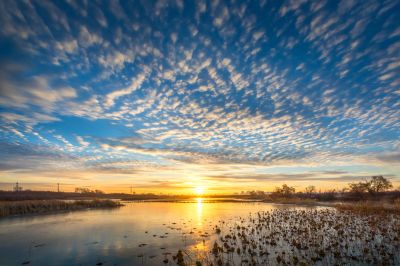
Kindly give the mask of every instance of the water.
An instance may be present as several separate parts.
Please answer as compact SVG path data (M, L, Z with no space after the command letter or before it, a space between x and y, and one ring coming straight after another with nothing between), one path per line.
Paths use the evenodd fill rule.
M55 214L6 218L0 219L0 265L20 265L24 262L30 262L29 265L95 265L99 263L106 265L162 265L167 253L175 254L180 249L184 249L196 256L212 243L215 237L214 226L224 220L239 216L246 217L250 213L271 210L275 208L287 208L287 206L262 203L208 203L202 199L191 203L149 202L127 202L124 207L110 210L106 209L81 211ZM175 264L168 254L169 264ZM203 233L208 233L210 237L205 237Z
M324 207L306 207L255 202L211 202L206 199L198 199L191 202L126 202L124 207L113 209L103 209L44 215L4 218L0 220L0 265L177 265L173 257L181 249L186 265L195 265L197 261L202 261L204 266L211 262L215 265L230 263L230 265L248 265L253 262L259 265L290 264L323 265L400 265L400 220L398 216L359 216L349 213L339 213L334 208Z

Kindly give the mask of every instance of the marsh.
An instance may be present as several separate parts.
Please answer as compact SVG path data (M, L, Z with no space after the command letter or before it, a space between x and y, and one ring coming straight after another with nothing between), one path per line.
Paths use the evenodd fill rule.
M229 264L229 265L277 263L298 264L303 263L319 265L343 262L354 264L365 264L386 263L394 265L400 263L399 255L394 252L399 246L399 233L400 223L397 216L387 216L386 218L354 216L346 213L340 213L333 208L273 204L257 202L217 202L199 198L188 202L124 202L124 206L114 209L87 210L64 213L3 218L0 221L0 265L92 265L179 265L179 253L186 265L208 265Z

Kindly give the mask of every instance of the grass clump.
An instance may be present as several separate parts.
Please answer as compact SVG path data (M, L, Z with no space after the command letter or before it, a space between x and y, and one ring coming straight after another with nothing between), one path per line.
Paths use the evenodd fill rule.
M38 200L16 201L10 201L0 202L0 217L16 215L46 213L64 211L68 211L81 210L91 208L112 208L122 206L120 202L109 200L100 200L97 199L93 200L81 200L73 201L51 200Z
M313 199L305 198L300 198L294 197L290 198L282 197L272 197L267 199L263 201L266 202L268 202L280 204L288 204L307 205L313 205L317 204L317 200Z
M392 202L388 202L380 201L378 202L368 201L352 203L344 203L335 205L335 206L339 211L357 213L355 214L371 215L375 215L396 214L400 214L400 201L399 199Z

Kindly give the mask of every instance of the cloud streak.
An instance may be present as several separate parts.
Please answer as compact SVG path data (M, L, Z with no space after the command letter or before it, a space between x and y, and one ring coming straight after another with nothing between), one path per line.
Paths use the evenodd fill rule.
M191 177L212 179L209 187L226 186L230 175L233 187L248 177L251 182L267 182L269 177L277 181L291 180L295 182L340 182L354 176L382 173L392 176L395 182L399 177L400 128L399 31L396 16L399 4L395 1L343 1L333 4L328 1L284 1L275 3L243 1L199 1L194 4L178 1L172 4L161 1L154 3L131 3L117 0L107 3L79 1L61 1L54 3L32 1L0 2L0 60L0 140L11 152L1 154L4 160L2 176L12 179L20 169L45 182L58 164L65 173L71 171L73 177L89 175L96 182L114 182L113 173L124 182L150 186L152 180L182 182L186 188ZM28 158L19 149L50 150L54 158L45 154L35 154ZM342 175L313 174L315 168L346 173ZM276 177L274 171L283 167L287 168ZM65 159L64 165L57 156Z

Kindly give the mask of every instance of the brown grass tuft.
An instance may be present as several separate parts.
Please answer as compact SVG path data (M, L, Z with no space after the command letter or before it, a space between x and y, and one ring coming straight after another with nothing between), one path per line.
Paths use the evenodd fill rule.
M93 200L82 200L72 201L50 200L36 200L16 201L12 201L0 202L0 217L15 215L32 214L65 211L81 210L89 208L112 208L122 206L121 203L115 201L109 200L100 200L97 199Z
M383 201L377 202L368 201L352 203L348 203L338 204L334 206L340 211L346 211L359 214L368 215L372 215L379 214L377 215L390 214L400 214L400 200L398 199L393 202L387 202Z

